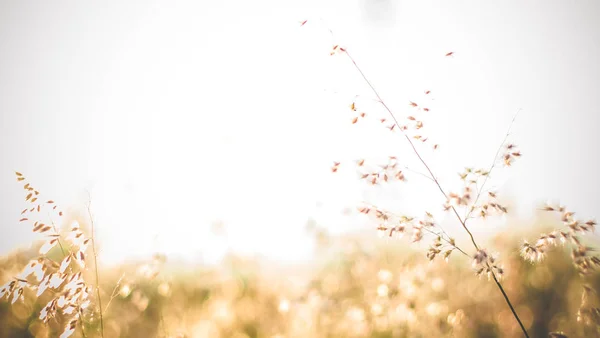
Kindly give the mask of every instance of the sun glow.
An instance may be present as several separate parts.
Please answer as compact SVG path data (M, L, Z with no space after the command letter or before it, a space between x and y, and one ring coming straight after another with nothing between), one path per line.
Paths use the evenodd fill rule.
M512 188L524 203L559 195L530 163L543 163L546 144L540 140L559 127L534 128L547 112L530 99L544 96L529 91L546 82L531 74L529 61L513 71L531 83L516 85L505 64L511 56L486 51L501 47L480 44L478 35L463 34L438 7L423 3L407 4L381 26L360 9L339 1L324 9L320 2L301 1L295 7L268 1L260 6L239 3L240 8L212 7L208 12L202 3L190 3L185 7L155 5L98 9L70 8L61 24L46 25L42 19L13 24L37 52L48 56L5 71L15 81L6 86L7 98L26 95L12 90L25 87L38 95L35 100L3 103L3 111L18 111L9 131L2 125L3 148L28 136L28 142L17 150L7 148L2 172L23 171L43 192L65 205L82 206L87 202L89 191L103 259L111 261L158 252L215 262L228 250L262 254L288 260L310 257L313 243L304 230L309 217L333 232L369 228L353 209L364 200L386 208L421 214L426 210L443 219L440 194L423 176L425 170L398 132L384 128L392 121L342 50L350 52L399 119L415 124L425 132L416 142L447 191L461 190L458 174L465 166L488 167L516 109L523 107L513 134L521 138L528 127L538 134L517 140L523 147L527 169L515 169L514 175L523 176ZM356 160L365 159L369 163L385 162L391 154L399 157L409 184L367 188L355 170ZM29 241L28 229L16 229L2 244L6 252ZM504 172L497 170L491 187L502 187L508 180ZM216 236L210 229L215 222L224 222L228 236ZM1 214L10 216L20 205L7 201ZM51 49L41 31L59 38ZM5 184L12 196L17 196L19 187L13 189L12 182ZM266 6L277 10L278 16L262 10ZM340 162L338 171L331 173L333 162ZM530 45L512 45L515 51ZM116 22L104 28L103 21Z

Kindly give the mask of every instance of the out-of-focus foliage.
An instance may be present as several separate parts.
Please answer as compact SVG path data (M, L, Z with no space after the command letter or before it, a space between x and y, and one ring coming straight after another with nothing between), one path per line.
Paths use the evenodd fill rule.
M407 240L380 240L371 236L332 237L323 231L314 231L323 248L314 262L301 266L285 266L264 260L230 256L219 266L183 266L157 255L148 261L100 270L103 298L105 337L421 337L519 337L521 333L507 305L493 283L475 276L467 257L453 256L447 264L442 259L429 262L423 253L411 250ZM582 281L574 268L566 250L554 250L543 263L532 265L519 256L519 237L511 231L499 235L492 244L500 249L506 271L505 288L532 337L547 337L549 332L562 331L570 337L593 337L597 334L577 321L577 312L581 303ZM5 298L0 304L0 337L55 337L61 329L60 317L44 326L37 317L45 303L43 298L25 297L25 301L11 305ZM6 282L36 256L37 250L32 249L15 253L0 260L0 283ZM85 316L86 337L98 337L98 316ZM594 275L586 282L599 291L599 279ZM531 233L532 237L541 232L539 228ZM83 336L79 327L74 336Z

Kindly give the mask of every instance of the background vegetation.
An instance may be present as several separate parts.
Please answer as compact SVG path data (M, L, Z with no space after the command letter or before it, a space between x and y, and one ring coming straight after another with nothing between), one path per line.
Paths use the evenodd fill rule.
M259 258L229 256L218 266L188 266L169 261L159 254L149 260L100 269L104 316L104 336L109 337L450 337L517 337L522 333L493 283L483 281L472 272L469 260L459 255L453 257L447 262L440 260L429 261L420 249L411 247L409 239L375 238L375 232L334 237L313 224L309 229L319 244L314 262L295 266L284 266ZM550 252L542 264L532 265L519 256L519 240L552 229L559 225L551 221L539 221L526 226L514 224L495 237L489 246L502 249L506 273L504 285L532 337L546 337L550 331L563 331L570 337L593 337L594 333L576 320L581 301L582 282L567 251L558 248ZM12 305L5 297L0 304L0 337L50 337L59 335L65 324L59 315L45 324L37 317L51 295L45 294L41 298L29 297ZM29 248L0 259L0 279L7 282L32 259L36 259L41 242ZM87 337L100 335L98 315L91 311L84 316ZM597 290L600 280L594 274L587 282ZM84 336L78 329L73 336Z

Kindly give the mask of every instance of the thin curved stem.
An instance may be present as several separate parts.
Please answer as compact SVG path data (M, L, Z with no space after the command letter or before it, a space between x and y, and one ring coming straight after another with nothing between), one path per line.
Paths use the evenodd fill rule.
M374 94L396 124L400 128L400 125L394 114L384 101L353 58L346 49L341 50L346 54L369 87L370 87ZM425 168L440 191L443 196L448 200L448 197L437 178L433 173L431 169L419 153L409 136L399 128L402 132L404 136L410 145L413 151ZM506 301L525 336L525 337L530 338L516 311L504 289L492 270L490 269L491 273L496 284ZM476 250L480 250L471 231L468 228L465 221L459 214L453 205L451 208L463 228L469 236Z
M451 238L446 232L439 224L438 226L442 232L442 234L438 233L437 233L426 227L423 227L422 229L434 235L438 236L445 242L452 247L460 252L464 255L469 258L472 258L472 256L468 254L454 243L451 240ZM387 213L398 217L399 215L396 214L387 210L383 210ZM363 202L363 203L375 208L375 206L369 203L365 202ZM381 208L377 208L378 210L382 210ZM445 235L446 237L443 236Z
M460 252L464 255L469 258L473 258L463 250L454 244L449 240L448 240L442 236L440 236L440 234L433 231L427 228L422 228L425 230L434 235L438 236L449 245Z
M97 256L95 236L95 226L93 218L91 211L91 196L89 202L87 206L87 211L90 219L91 231L91 238L92 246L94 261L94 267L95 273L96 287L99 309L100 327L101 337L104 337L104 330L103 313L99 282L99 274L98 269Z
M513 117L510 124L506 134L502 142L498 148L495 155L492 163L486 175L482 184L478 189L478 192L472 206L476 205L487 182L492 172L495 167L500 151L506 142L507 140L515 120L518 114L522 110L519 108ZM465 222L467 222L474 208L470 208L468 212L464 218Z

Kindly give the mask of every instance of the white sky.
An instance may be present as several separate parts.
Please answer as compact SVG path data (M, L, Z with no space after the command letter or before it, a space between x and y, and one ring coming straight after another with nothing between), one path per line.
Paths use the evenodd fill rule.
M407 157L406 163L421 171L399 135L392 135L374 121L353 125L348 107L357 93L368 98L356 101L371 117L384 114L345 56L328 56L333 43L346 46L399 117L409 114L408 100L421 102L423 90L430 89L435 100L425 130L442 145L438 155L425 154L450 189L463 166L488 166L516 110L521 107L512 138L526 156L496 181L515 197L525 212L545 199L559 199L587 218L600 212L599 186L598 108L600 104L600 26L596 23L600 8L595 1L505 1L496 3L476 1L241 1L221 3L190 1L110 1L97 4L74 2L0 3L0 192L1 253L24 246L31 240L28 228L17 224L22 204L21 186L14 181L14 169L23 172L44 194L66 205L83 205L90 189L104 260L111 261L158 250L192 259L202 252L213 260L229 245L243 252L257 252L287 260L306 257L312 248L302 232L309 216L336 232L368 226L360 220L341 216L340 211L366 198L418 215L442 204L428 182L413 176L412 184L364 191L351 170L332 177L329 168L333 161L394 154ZM228 245L209 236L209 224L222 219L230 229ZM453 59L442 56L449 51L455 51ZM310 20L300 29L299 21Z

